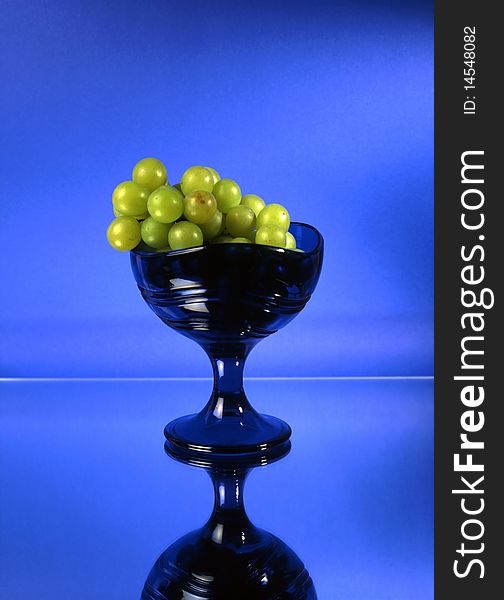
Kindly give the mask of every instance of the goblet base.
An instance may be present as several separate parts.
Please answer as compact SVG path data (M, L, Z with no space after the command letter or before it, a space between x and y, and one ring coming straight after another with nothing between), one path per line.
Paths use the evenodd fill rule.
M202 466L219 463L246 464L250 466L259 465L267 458L268 462L284 455L290 447L291 428L287 423L273 416L259 414L254 409L249 409L238 415L230 415L220 418L205 411L176 419L166 426L164 432L166 438L165 449L170 456L184 462Z

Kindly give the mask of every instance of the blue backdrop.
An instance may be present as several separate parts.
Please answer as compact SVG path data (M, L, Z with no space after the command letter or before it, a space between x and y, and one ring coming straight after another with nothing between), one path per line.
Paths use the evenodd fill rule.
M33 1L6 1L1 11L2 83L2 209L1 213L3 293L0 298L1 328L0 356L2 376L137 376L210 375L205 356L191 342L168 330L143 304L133 282L128 257L108 248L104 234L111 215L111 191L117 183L128 178L137 159L156 155L166 163L172 183L190 164L207 164L239 182L245 193L258 193L268 201L285 203L294 219L314 223L325 235L327 256L319 287L307 309L289 327L262 343L251 357L248 375L432 375L433 281L433 19L431 2L367 1L252 2L226 1Z

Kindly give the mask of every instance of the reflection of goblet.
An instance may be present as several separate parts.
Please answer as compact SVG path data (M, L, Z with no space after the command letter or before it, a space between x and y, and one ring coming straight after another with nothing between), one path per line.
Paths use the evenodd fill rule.
M154 565L146 581L141 600L281 600L316 600L317 596L312 580L300 559L285 543L270 533L255 527L248 518L243 505L243 488L246 477L252 467L279 459L289 451L291 442L287 442L280 455L277 451L272 459L268 451L260 455L248 455L248 465L243 457L241 466L235 467L229 464L229 460L213 462L207 469L213 483L215 494L214 509L210 518L202 528L185 535L163 552ZM166 442L166 452L184 463L188 460L170 452L173 445Z
M318 282L323 256L323 238L312 226L293 222L290 229L303 252L251 244L216 244L163 253L152 253L135 250L131 252L131 264L141 294L150 307L166 324L199 343L210 357L214 374L213 392L206 406L197 414L176 419L166 426L165 433L171 454L194 463L205 464L215 458L227 458L235 464L239 454L248 458L286 443L291 433L290 427L278 418L259 414L252 408L243 390L243 369L247 355L259 340L283 327L304 308Z

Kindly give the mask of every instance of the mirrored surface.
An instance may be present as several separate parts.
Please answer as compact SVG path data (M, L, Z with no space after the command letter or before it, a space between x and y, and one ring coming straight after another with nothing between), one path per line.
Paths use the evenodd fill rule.
M169 460L163 449L163 427L170 419L198 410L210 394L211 380L185 381L103 381L5 382L0 383L2 427L0 469L0 597L9 599L68 600L138 600L149 570L161 552L179 538L207 522L214 502L211 482L204 471ZM247 514L255 524L281 538L301 559L311 574L320 600L425 600L433 597L433 381L384 380L247 380L247 395L259 411L274 414L287 421L293 429L291 453L279 462L252 470L246 485Z

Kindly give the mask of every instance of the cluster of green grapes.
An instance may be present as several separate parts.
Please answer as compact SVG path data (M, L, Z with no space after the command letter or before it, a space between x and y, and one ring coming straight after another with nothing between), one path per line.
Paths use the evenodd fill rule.
M166 168L160 160L153 158L146 158L139 161L133 169L132 180L121 183L114 190L112 199L115 218L108 227L107 238L112 247L121 251L130 251L142 242L151 252L164 252L203 245L205 243L254 243L296 250L296 238L289 232L290 216L286 209L279 204L266 204L259 196L252 194L242 195L239 185L231 179L221 178L215 169L209 167L193 166L186 170L178 184L168 185Z

